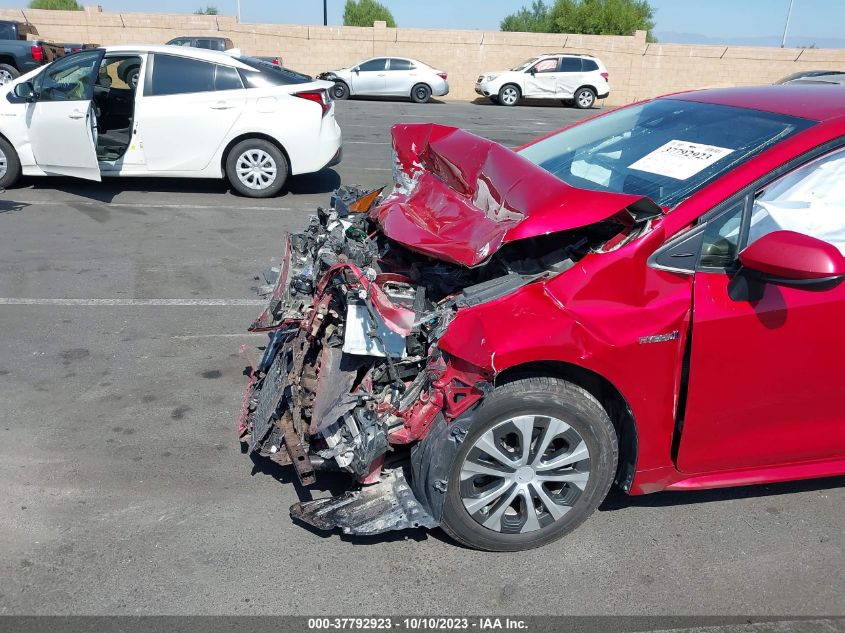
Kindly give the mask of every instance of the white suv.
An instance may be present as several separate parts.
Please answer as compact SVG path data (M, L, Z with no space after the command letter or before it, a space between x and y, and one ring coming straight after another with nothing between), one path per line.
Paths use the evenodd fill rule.
M523 98L544 98L559 99L583 109L592 107L596 99L608 97L610 91L607 69L600 60L590 55L554 53L531 58L511 70L486 73L478 77L475 87L476 92L501 105L514 106Z

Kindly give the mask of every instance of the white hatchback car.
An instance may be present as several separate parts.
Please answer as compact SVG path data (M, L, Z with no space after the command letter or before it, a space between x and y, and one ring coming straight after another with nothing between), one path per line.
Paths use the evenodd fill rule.
M495 103L507 106L514 106L523 98L558 99L582 109L592 107L597 99L607 97L610 91L608 71L601 61L593 56L582 54L553 53L532 58L509 70L486 73L478 77L475 87L476 93L489 98Z
M0 102L0 186L9 187L22 175L67 175L99 181L103 176L164 176L198 178L227 178L236 191L249 197L270 197L280 191L288 176L315 172L340 161L342 139L328 91L333 85L253 59L208 50L170 46L123 46L99 48L71 54L3 86ZM140 68L136 85L126 79L126 67Z
M320 74L317 78L335 82L331 94L334 99L341 100L353 96L384 96L407 97L417 103L426 103L431 96L445 96L449 91L446 71L436 69L418 60L400 57L380 57L363 61L357 65Z

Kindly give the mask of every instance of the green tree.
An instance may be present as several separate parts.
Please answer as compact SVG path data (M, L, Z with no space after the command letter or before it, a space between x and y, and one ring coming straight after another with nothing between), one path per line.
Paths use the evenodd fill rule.
M74 0L30 0L28 7L34 9L61 10L82 10L82 7Z
M543 0L534 0L530 9L525 7L503 19L500 25L501 31L532 32L549 32L550 28L549 21L549 7L545 4Z
M219 12L216 6L209 5L204 8L200 8L195 11L194 10L194 14L203 15L218 15Z
M396 23L391 13L388 8L375 0L347 0L345 5L343 18L345 26L367 26L371 27L375 21L385 21L388 27L396 27Z
M541 31L557 33L592 34L601 35L630 35L637 30L646 30L648 41L656 41L651 33L654 27L654 11L648 0L556 0L548 7L535 0L531 9L525 7L516 13L508 16L501 22L501 29L509 31L516 30Z

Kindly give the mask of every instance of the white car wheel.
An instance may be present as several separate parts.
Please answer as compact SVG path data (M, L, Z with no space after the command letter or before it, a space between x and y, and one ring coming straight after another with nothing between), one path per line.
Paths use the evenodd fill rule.
M499 103L506 106L513 106L517 104L521 97L520 91L518 87L512 84L508 84L501 88L499 92L498 99Z
M226 162L226 173L233 187L241 194L250 197L270 197L276 194L282 187L288 175L288 164L282 152L275 145L264 139L248 139L237 144L229 153Z

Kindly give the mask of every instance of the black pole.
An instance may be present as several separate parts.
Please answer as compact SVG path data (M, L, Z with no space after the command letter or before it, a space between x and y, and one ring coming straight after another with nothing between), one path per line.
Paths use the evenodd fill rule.
M323 0L323 6L324 22L324 26L327 26L327 0Z

